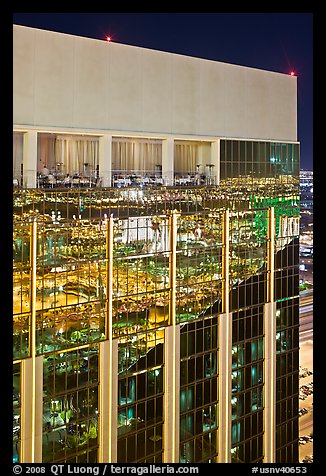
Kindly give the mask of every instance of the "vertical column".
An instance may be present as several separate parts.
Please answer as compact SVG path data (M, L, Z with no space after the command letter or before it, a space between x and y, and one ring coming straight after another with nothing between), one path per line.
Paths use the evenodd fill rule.
M99 174L101 181L102 187L112 187L112 135L107 134L99 137Z
M214 165L213 169L212 170L213 177L215 181L214 183L219 186L220 180L220 139L218 139L218 140L211 143L211 154L210 161L212 165Z
M107 340L99 344L99 378L100 382L99 391L99 442L98 459L99 463L112 463L117 462L117 443L118 397L118 339L113 339L113 341Z
M112 313L113 282L113 218L111 215L107 221L107 244L106 249L107 271L107 281L106 285L107 293L107 299L106 334L106 338L108 341L108 361L107 370L110 380L112 380L114 375L117 376L117 368L115 374L113 367L113 336ZM112 404L116 395L113 395L113 386L109 384L108 391L108 396L109 412L108 416L109 420L108 437L111 442L114 430L116 431L117 425L117 421L114 429L112 425L113 421L113 414L114 410ZM109 457L111 462L112 454L112 447L111 445ZM117 351L116 353L116 359L117 357Z
M267 302L274 302L274 270L275 266L274 262L275 244L275 226L274 207L270 207L268 210L267 238Z
M222 248L222 313L219 317L219 329L218 333L219 345L219 386L218 390L219 400L219 420L218 431L219 453L219 463L229 463L231 459L231 390L232 368L232 315L229 311L229 212L227 209L223 215Z
M174 181L174 138L169 138L162 140L162 173L163 183L166 185L173 185Z
M170 298L169 301L169 326L165 329L164 350L165 363L164 378L164 462L175 463L179 463L179 424L180 386L180 326L176 324L176 252L177 230L177 211L173 210L169 219L170 252L169 269Z
M43 360L42 356L36 357L36 269L37 247L37 222L33 221L30 231L31 236L30 245L30 261L31 265L30 272L31 276L30 295L30 307L31 311L29 341L29 348L30 358L22 360L22 387L21 391L22 399L22 408L21 412L22 418L21 425L22 433L21 458L22 462L38 463L42 461L42 415L43 403L42 399L43 391Z
M118 341L113 339L112 316L113 275L113 218L111 215L106 221L106 322L105 327L106 341L100 344L100 404L99 433L99 462L115 462L117 458L117 386L118 364Z
M30 358L22 359L21 374L21 420L20 424L21 428L21 446L20 459L22 463L42 463L42 433L43 429L42 425L43 409L43 357L39 356L34 359ZM35 374L35 380L33 377Z
M169 325L176 325L176 314L175 310L176 306L176 256L177 234L177 222L178 214L177 210L173 210L169 218L169 241L170 239L169 248L170 252L169 259L169 284L170 288L169 305Z
M36 188L37 162L37 131L29 131L24 133L23 142L23 187L28 188Z
M164 439L163 444L164 449L163 462L168 463L179 463L179 457L180 435L179 429L180 415L180 325L165 327L164 342L164 431L163 429Z
M33 389L32 418L32 434L35 435L35 431L36 429L35 425L36 405L36 392L35 394L36 386L36 339L36 276L37 254L37 223L35 219L31 226L31 237L30 256L31 270L30 303L31 314L30 337L30 353L32 361L32 372L31 377ZM32 444L32 458L35 462L35 441L33 437Z
M113 338L112 325L112 308L113 286L113 219L112 214L106 221L106 317L105 330L106 338L111 342Z
M222 233L222 312L228 315L229 311L229 251L230 253L229 246L229 238L230 240L229 231L230 222L229 215L229 210L225 210L223 214Z
M35 307L36 299L36 276L37 254L37 222L35 218L30 227L30 297L30 305L31 315L30 322L29 345L29 353L33 360L35 359L36 351L36 305Z
M275 235L274 206L268 209L267 257L267 302L264 306L264 459L264 463L274 463L276 451L276 392L276 306L274 294L274 266Z

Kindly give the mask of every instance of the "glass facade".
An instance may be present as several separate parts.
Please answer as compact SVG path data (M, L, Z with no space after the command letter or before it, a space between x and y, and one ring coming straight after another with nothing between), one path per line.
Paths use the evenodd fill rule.
M235 312L232 317L233 330L232 335L232 396L231 401L232 411L231 450L233 462L263 462L263 424L264 394L263 349L264 345L263 332L263 306L253 306L241 311Z
M263 369L264 341L264 313L262 304L267 302L267 209L272 206L275 212L274 275L274 299L277 303L276 318L276 462L298 462L298 404L299 312L298 289L299 181L299 148L297 144L235 141L221 141L221 181L236 189L235 196L240 194L242 199L232 205L234 209L249 208L250 212L237 212L235 225L231 227L231 259L238 259L237 273L240 269L240 280L235 287L231 271L232 290L230 294L230 305L233 312L232 327L232 462L263 462L263 439L264 375ZM245 257L246 266L241 271L241 256ZM241 250L241 234L245 245ZM243 216L245 224L240 223Z
M119 352L118 397L118 462L156 463L162 461L163 443L163 403L164 389L163 385L164 371L163 353L164 335L161 331L153 331L146 333L141 333L119 340Z
M216 462L218 453L217 437L218 421L218 321L216 317L201 319L196 322L184 324L181 328L181 344L180 349L181 353L180 376L180 463L203 462Z
M276 413L276 431L277 461L281 462L284 460L292 462L298 462L298 419L299 403L298 399L299 387L299 379L298 375L299 361L299 297L277 303L276 317L277 321L276 346L276 364L277 368L276 391L276 398L277 402Z
M13 364L13 462L15 463L20 461L20 460L21 428L21 376L20 363Z
M36 189L14 190L13 271L14 324L13 328L14 378L14 460L19 460L20 365L23 359L39 356L43 357L42 462L98 462L100 421L100 343L108 340L110 334L118 342L117 375L108 377L117 381L116 462L140 463L165 462L164 433L169 426L170 415L166 410L167 382L165 329L172 325L180 329L180 338L177 343L180 353L178 386L180 398L178 409L179 428L178 457L180 462L219 462L220 449L218 445L220 428L219 385L225 385L219 374L220 321L225 275L223 268L223 224L225 209L230 212L227 286L232 333L232 345L230 461L239 462L264 462L264 391L266 379L264 362L265 330L265 305L268 300L269 274L268 210L272 207L275 211L274 270L276 313L276 462L298 461L298 232L299 202L299 145L237 140L220 140L220 180L217 186L133 186L120 188L62 189ZM176 228L170 218L176 212ZM37 256L30 253L34 242ZM171 307L172 295L175 299L175 309ZM113 222L112 233L109 227L110 216Z
M42 446L43 462L57 462L64 461L74 463L91 463L97 461L98 409L98 345L93 345L62 353L48 354L44 356L43 369L43 441Z

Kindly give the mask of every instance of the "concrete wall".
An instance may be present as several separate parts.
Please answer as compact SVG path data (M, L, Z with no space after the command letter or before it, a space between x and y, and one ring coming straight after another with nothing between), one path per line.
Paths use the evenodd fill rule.
M14 101L13 110L14 126L47 130L72 130L89 132L118 131L134 132L173 136L195 135L201 137L231 137L297 141L297 79L288 75L125 45L15 25L13 31L13 72L14 76L13 93Z

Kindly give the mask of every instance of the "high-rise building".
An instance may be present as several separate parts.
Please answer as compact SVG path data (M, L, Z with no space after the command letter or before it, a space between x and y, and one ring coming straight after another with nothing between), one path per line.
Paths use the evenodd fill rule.
M131 463L174 462L298 462L299 266L299 144L297 140L297 78L288 75L14 25L14 139L13 156L14 185L13 297L14 393L14 460L24 462L127 462Z

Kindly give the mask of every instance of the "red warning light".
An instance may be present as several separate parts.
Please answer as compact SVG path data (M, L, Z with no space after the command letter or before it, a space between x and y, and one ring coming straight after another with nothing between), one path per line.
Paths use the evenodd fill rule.
M291 76L295 76L295 71L291 71L290 74Z
M106 39L107 42L111 42L111 36L107 36Z

